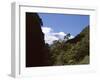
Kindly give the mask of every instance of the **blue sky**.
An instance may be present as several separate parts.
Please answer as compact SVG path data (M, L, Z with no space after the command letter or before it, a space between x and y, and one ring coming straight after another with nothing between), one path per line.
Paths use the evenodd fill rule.
M39 15L42 19L43 22L43 26L44 28L48 28L50 30L47 32L59 33L63 32L64 34L62 35L69 33L74 36L75 36L81 32L88 24L89 26L89 16L87 15L81 15L67 14L57 14L43 13L39 13ZM45 29L46 31L48 30L46 29ZM44 32L46 35L45 31Z

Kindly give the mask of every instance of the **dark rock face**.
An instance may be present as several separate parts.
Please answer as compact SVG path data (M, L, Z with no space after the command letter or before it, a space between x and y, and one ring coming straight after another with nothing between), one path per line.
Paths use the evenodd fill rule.
M41 19L37 13L31 13L27 12L26 15L26 67L29 67L42 66L46 65L46 62L44 56L45 58L45 48L44 50L45 46L44 35L41 29L41 27L43 24Z

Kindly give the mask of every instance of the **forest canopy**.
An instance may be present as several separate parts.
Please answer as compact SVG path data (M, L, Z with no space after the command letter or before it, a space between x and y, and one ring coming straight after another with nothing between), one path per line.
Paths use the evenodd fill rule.
M49 45L50 44L46 44L46 48L48 51L48 61L49 65L68 65L83 64L89 64L89 54L90 56L89 51L89 25L87 26L77 35L72 39L69 39L70 35L70 33L65 36L63 40L57 40L53 41L53 44Z

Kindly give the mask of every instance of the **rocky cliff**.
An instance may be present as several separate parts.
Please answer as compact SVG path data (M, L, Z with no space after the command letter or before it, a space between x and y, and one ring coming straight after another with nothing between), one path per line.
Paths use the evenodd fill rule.
M45 60L46 62L45 57L45 48L44 50L45 47L44 34L41 29L41 27L43 24L41 19L37 13L33 13L27 12L26 15L26 67L42 66L44 66L46 64Z

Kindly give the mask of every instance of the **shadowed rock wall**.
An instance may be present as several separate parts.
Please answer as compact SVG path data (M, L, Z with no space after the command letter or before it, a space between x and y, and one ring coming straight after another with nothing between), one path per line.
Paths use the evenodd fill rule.
M32 13L26 12L26 67L29 67L42 66L46 65L45 54L45 48L44 50L45 46L44 35L41 29L41 27L43 24L41 19L37 13Z

